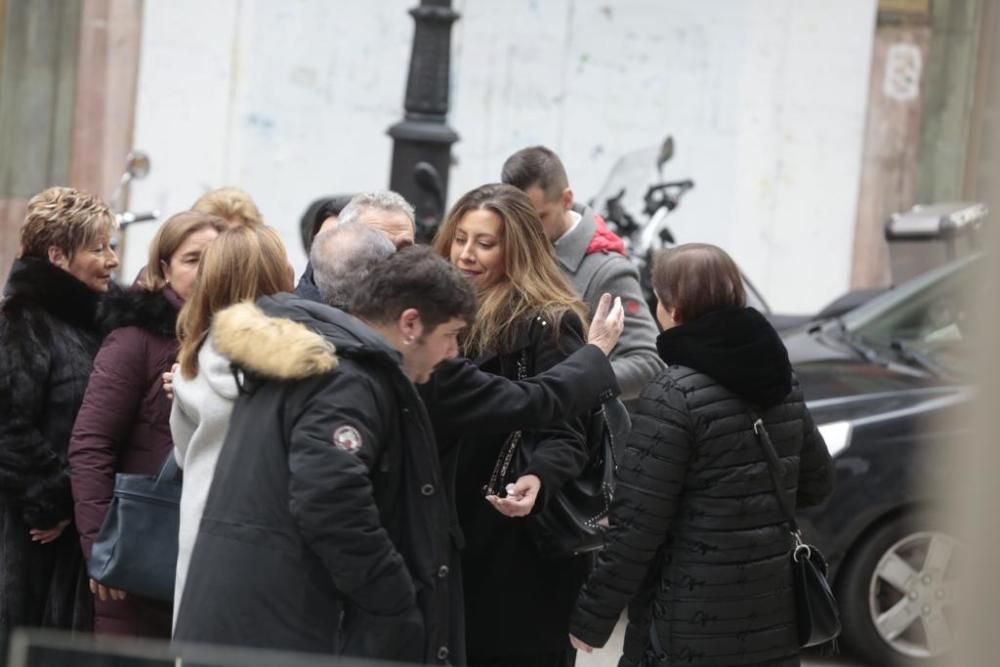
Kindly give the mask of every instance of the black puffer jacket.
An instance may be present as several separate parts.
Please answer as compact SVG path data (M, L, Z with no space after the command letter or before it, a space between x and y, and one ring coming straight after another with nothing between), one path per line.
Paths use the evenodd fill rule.
M283 294L227 309L213 318L212 339L216 349L244 371L241 393L236 402L205 507L182 596L174 636L180 640L332 654L340 650L365 657L414 662L443 663L448 657L450 602L447 574L450 554L449 509L429 420L413 385L401 371L399 353L365 324L333 308Z
M10 273L0 316L0 564L0 649L8 631L17 625L87 629L92 626L92 604L82 566L82 556L76 532L71 524L56 541L45 545L30 541L30 528L48 529L74 515L66 455L71 432L102 337L98 324L99 294L65 271L43 259L25 258L16 261Z
M651 615L668 665L799 665L789 553L791 541L763 453L753 431L750 409L760 412L783 464L788 493L802 506L820 503L832 490L832 461L803 401L780 339L763 317L751 308L717 311L663 333L657 343L668 368L643 391L633 421L633 430L619 469L608 544L579 598L570 631L589 645L604 646L624 606L631 602L623 665L636 665L649 645Z

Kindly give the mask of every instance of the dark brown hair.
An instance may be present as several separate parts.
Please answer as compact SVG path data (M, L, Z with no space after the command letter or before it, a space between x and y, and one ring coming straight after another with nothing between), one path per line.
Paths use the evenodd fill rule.
M567 174L561 161L554 151L544 146L534 146L519 150L507 159L502 168L501 181L505 184L511 185L523 191L535 186L539 187L545 194L545 199L551 201L562 195L563 191L569 187Z
M396 321L406 309L414 308L419 312L425 335L431 333L438 326L456 317L470 325L476 318L476 297L473 289L461 272L425 246L411 246L400 250L381 262L371 272L351 301L351 314L374 324L387 324Z
M655 294L666 310L676 309L674 318L679 323L692 321L710 312L729 307L746 307L746 296L740 271L734 260L721 248L708 244L691 243L678 246L660 251L655 257L652 272L652 281Z

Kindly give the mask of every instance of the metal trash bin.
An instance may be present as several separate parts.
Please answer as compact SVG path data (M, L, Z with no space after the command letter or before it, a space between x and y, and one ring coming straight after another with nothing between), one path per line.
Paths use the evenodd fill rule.
M885 226L885 238L888 243L892 283L897 285L917 275L974 251L979 247L979 233L989 211L985 204L974 202L951 202L928 205L917 205L908 211L893 214Z

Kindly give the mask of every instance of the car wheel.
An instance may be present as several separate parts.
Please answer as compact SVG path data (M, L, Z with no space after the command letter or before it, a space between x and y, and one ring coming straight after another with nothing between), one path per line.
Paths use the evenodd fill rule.
M955 538L945 532L928 528L941 522L931 523L927 518L910 516L890 521L868 536L842 572L838 588L844 639L857 653L875 665L931 665L948 655L953 645L955 625L953 612L956 592L956 561L960 548Z

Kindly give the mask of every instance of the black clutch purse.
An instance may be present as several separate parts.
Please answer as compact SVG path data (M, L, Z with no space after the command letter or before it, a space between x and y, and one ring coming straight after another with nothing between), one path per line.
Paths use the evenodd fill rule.
M89 576L103 585L130 593L162 601L173 601L178 548L179 514L181 482L177 481L178 469L173 452L170 451L158 475L116 474L113 499L93 547L88 564Z

